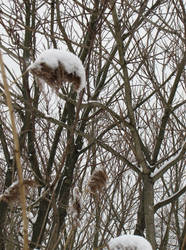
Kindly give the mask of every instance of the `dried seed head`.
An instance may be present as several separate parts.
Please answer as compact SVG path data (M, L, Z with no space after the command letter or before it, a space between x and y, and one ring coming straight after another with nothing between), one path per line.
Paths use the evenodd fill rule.
M62 87L63 83L68 82L72 83L74 87L75 90L78 90L80 86L80 77L75 74L70 73L70 74L66 72L62 64L60 62L58 66L56 69L49 67L46 63L42 63L30 69L31 73L40 79L44 80L48 85L57 91ZM42 90L42 86L38 86L41 87Z
M98 169L95 169L90 177L89 182L88 180L88 185L90 192L94 194L98 191L101 192L106 185L106 184L108 177L106 173L105 169L101 168L96 168Z
M49 86L53 88L57 91L61 88L64 83L67 82L72 83L75 91L80 92L84 87L85 89L86 82L86 78L85 69L79 57L72 53L67 51L55 49L49 49L40 54L40 55L28 68L28 70L40 80L42 80L43 81L38 81L39 83L39 87L43 87L41 86L45 81Z
M9 204L11 204L12 203L20 200L20 196L19 183L20 182L16 181L9 187L8 187L2 195L0 195L0 202L1 200L8 203ZM28 193L29 189L29 187L32 187L37 186L36 182L34 180L30 180L26 179L24 180L23 181L23 186L24 184L26 194Z
M81 197L80 192L78 187L75 187L73 190L73 194L72 201L69 207L69 212L72 216L74 225L77 225L78 224L81 211Z

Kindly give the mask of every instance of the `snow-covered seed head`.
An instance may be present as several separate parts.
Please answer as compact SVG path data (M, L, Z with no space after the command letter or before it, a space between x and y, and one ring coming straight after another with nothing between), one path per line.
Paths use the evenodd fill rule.
M96 168L98 169L95 169L89 179L88 183L88 187L91 193L94 194L98 191L101 192L106 185L106 183L108 179L108 177L106 173L105 169L101 168Z
M0 201L3 201L9 204L13 204L12 203L20 200L20 196L19 183L17 180L16 182L12 183L12 185L6 189L4 193L0 195ZM24 181L23 179L23 184L25 188L26 193L28 193L29 189L29 187L32 187L37 186L36 182L34 180L30 180L26 179Z
M46 82L48 85L58 91L61 87L62 87L63 83L67 82L72 83L73 86L75 91L79 92L84 88L86 83L85 70L83 65L81 61L77 56L70 52L61 50L54 49L50 49L45 51L44 51L33 64L31 64L28 68L29 71L38 78L42 80L40 83Z

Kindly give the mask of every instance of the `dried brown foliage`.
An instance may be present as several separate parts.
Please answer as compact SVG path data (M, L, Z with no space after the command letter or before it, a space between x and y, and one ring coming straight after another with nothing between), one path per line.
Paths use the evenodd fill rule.
M37 76L38 78L43 80L51 87L58 91L61 86L62 88L63 83L68 82L72 83L74 87L75 90L78 90L80 86L80 77L75 74L70 73L67 73L62 64L59 61L58 67L54 69L54 68L49 67L46 63L41 63L35 67L31 68L30 71L33 75ZM41 86L40 86L41 88L43 87Z
M4 193L1 195L0 196L0 202L1 200L3 201L9 203L7 204L11 204L12 203L20 200L20 191L19 182L17 181L13 183L10 187L6 189ZM23 179L23 186L24 184L26 194L28 193L29 189L29 187L33 187L37 185L36 184L34 180L25 179L24 181Z
M106 185L106 184L108 177L105 170L106 169L100 168L96 169L95 169L90 177L89 182L88 180L88 185L90 192L94 194L98 191L101 192Z

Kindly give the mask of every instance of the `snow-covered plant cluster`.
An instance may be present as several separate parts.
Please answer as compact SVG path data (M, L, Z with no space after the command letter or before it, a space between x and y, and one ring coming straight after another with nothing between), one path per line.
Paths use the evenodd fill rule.
M114 250L152 250L151 244L144 238L140 236L132 235L124 235L111 239L108 245L107 249Z
M42 87L45 81L50 87L51 87L58 91L60 87L62 87L63 83L67 82L71 82L73 84L74 88L77 92L79 92L85 87L86 83L85 69L79 57L72 53L68 51L55 49L49 49L41 53L39 57L28 67L28 70L40 80L38 82L42 90Z

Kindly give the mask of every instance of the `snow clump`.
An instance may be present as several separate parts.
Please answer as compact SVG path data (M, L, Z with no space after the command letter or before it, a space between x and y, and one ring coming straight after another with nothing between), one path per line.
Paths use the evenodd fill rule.
M109 249L112 250L152 250L152 247L150 243L144 238L140 236L134 235L123 235L116 238L111 239L108 244Z

